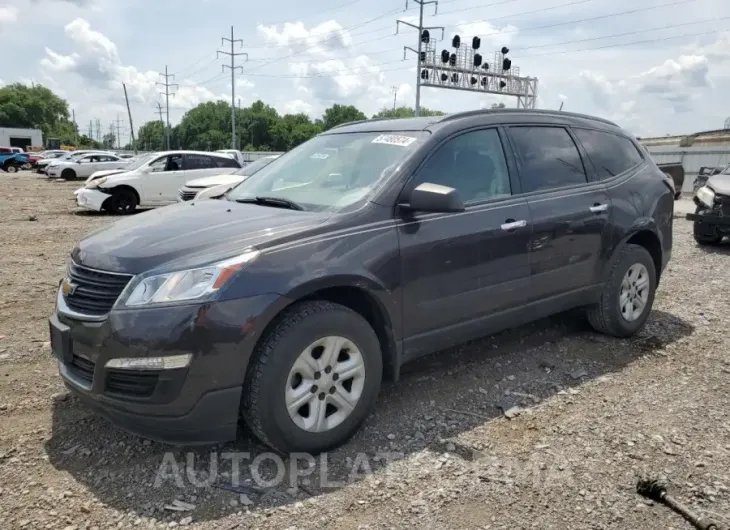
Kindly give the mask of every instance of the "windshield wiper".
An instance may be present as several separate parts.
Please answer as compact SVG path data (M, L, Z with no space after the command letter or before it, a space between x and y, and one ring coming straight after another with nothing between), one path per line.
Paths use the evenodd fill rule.
M292 201L283 198L273 197L258 196L254 198L250 198L236 199L236 202L241 203L248 203L285 208L293 210L305 210L302 206Z

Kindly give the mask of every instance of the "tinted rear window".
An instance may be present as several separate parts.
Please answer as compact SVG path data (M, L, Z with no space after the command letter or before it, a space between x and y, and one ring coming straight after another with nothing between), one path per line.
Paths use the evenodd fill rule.
M538 190L546 190L587 183L587 177L581 157L577 147L567 130L561 127L511 127L509 131L520 165L520 178L523 192L527 193Z
M628 139L611 133L594 130L574 128L574 132L579 141L583 146L594 166L600 179L610 178L626 171L641 163L642 157L635 145Z

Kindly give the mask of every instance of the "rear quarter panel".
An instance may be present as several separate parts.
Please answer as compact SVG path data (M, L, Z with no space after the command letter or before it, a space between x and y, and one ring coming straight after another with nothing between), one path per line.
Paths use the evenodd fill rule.
M613 217L610 257L635 234L643 230L647 230L655 234L659 240L662 252L662 268L671 254L673 233L672 226L674 207L674 197L668 186L664 183L662 172L652 163L647 161L639 170L626 176L622 176L606 181L606 186L612 201ZM607 269L613 260L607 259Z

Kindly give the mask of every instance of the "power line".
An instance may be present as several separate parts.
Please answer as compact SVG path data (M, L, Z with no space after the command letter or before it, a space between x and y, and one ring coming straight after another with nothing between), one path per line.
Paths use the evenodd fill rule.
M544 25L534 26L518 29L511 29L497 30L484 35L480 35L480 37L487 37L515 33L519 32L521 34L530 31L534 31L576 24L620 16L667 7L683 4L696 1L697 0L678 0L669 3L632 9L619 12L606 14ZM395 50L390 48L373 52L367 52L368 56L394 52ZM339 60L361 56L364 52L352 55L334 58ZM533 14L534 10L532 11L517 13L501 18L505 18L527 14ZM321 61L308 61L300 64L316 64ZM459 24L451 26L444 26L447 28L459 26ZM398 36L396 34L392 34L386 38ZM484 22L485 21L478 20L474 22ZM257 76L264 76L261 74L254 74ZM498 20L494 18L490 20ZM608 38L609 36L600 38ZM384 63L391 64L392 62Z
M234 49L234 45L239 42L242 48L244 41L234 38L234 29L231 25L231 38L222 38L222 43L229 42L231 46L231 52L219 51L216 53L230 56L231 62L230 66L226 65L222 65L223 73L227 67L231 70L231 123L232 131L231 148L236 150L235 110L235 72L237 68L243 71L243 67L235 65L235 58L238 56L245 56L246 62L248 59L248 54L244 52L235 53Z

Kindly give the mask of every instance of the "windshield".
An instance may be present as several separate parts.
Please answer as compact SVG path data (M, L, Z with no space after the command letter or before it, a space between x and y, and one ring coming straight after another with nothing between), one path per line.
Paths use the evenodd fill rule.
M274 198L294 203L305 210L318 211L339 211L368 197L381 179L393 172L409 153L413 151L427 133L409 131L382 133L377 132L332 134L317 136L278 158L231 190L226 197L233 201L244 201L259 198Z
M138 169L158 155L155 153L148 153L150 154L141 155L135 158L132 158L130 163L125 168L126 171L132 171Z
M277 157L264 157L250 163L233 173L236 175L243 176L250 176L271 163Z

